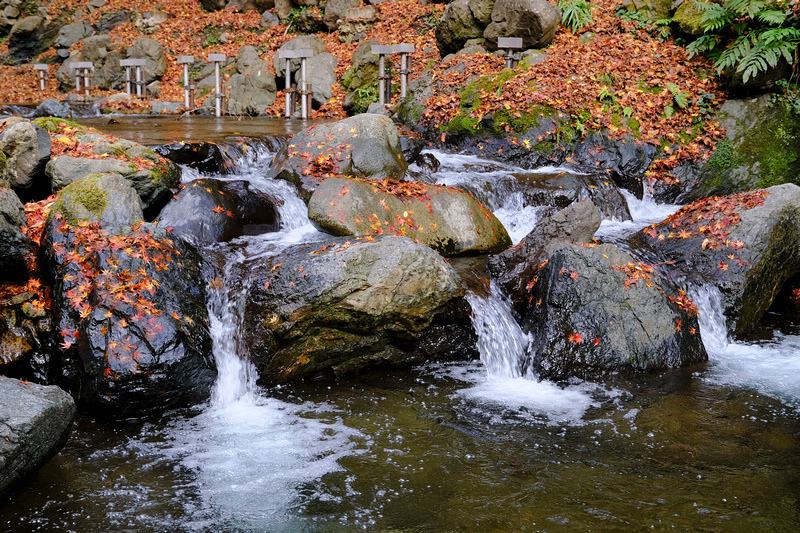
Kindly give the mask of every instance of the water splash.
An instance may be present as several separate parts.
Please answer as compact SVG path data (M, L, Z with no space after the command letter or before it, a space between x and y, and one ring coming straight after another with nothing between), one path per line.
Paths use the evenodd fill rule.
M700 288L695 288L690 291L691 296L699 310L699 322L702 339L708 353L712 368L704 377L715 383L753 389L763 394L782 401L795 408L800 409L800 381L796 378L800 373L800 336L782 334L776 331L771 340L751 343L731 340L727 335L726 320L722 310L722 299L719 289L709 284Z
M623 238L630 234L641 230L651 224L662 221L677 211L681 206L673 204L658 204L650 197L646 196L642 199L638 199L634 194L627 190L619 189L626 201L632 220L624 221L604 219L596 233L595 238L612 242L619 238Z

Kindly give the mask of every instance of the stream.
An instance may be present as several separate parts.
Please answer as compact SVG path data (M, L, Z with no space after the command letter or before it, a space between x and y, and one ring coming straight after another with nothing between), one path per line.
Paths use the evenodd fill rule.
M209 251L225 255L214 282L207 281L214 354L219 374L211 399L204 406L168 413L156 421L112 425L81 415L65 448L24 485L17 496L0 508L0 531L119 532L329 532L642 531L800 531L800 329L767 321L756 342L732 342L727 338L718 293L708 287L688 287L700 310L701 334L711 360L704 365L633 378L619 376L600 382L574 381L560 386L522 372L528 338L516 324L508 303L496 288L468 293L481 358L469 361L373 372L335 381L312 381L264 390L255 385L255 369L239 357L238 340L242 294L233 272L292 244L323 238L308 221L305 206L287 183L265 180L262 173L274 154L263 147L242 155L233 174L212 177L184 168L184 181L205 177L249 180L253 187L282 198L280 233L243 237ZM470 156L435 151L442 166L432 177L441 184L500 179L530 171ZM543 214L511 189L484 199L508 229L516 244ZM596 237L610 241L664 218L677 209L625 194L634 221L604 220ZM161 136L136 138L143 125L125 123L132 131L108 132L150 144L164 143ZM217 128L220 142L249 130L231 121ZM299 128L271 119L281 135ZM166 138L184 134L177 122Z

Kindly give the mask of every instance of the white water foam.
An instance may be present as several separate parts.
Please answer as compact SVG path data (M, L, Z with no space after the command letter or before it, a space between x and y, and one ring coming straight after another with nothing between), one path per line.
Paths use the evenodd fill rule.
M529 336L523 332L513 316L510 304L493 283L491 294L487 297L481 297L469 292L466 297L472 308L471 320L478 336L478 348L485 372L479 379L475 373L451 369L459 379L470 379L475 383L472 387L459 391L459 395L473 402L492 405L515 411L515 416L522 416L533 422L540 422L543 416L549 424L581 424L583 416L590 407L597 405L591 394L599 392L599 386L589 383L575 383L564 387L548 381L539 381L535 373L529 371L523 376L523 367L528 355Z
M699 310L699 320L702 339L708 353L712 368L704 377L714 383L754 389L762 394L778 399L795 408L800 410L800 381L797 377L800 373L800 335L784 335L776 332L771 340L754 343L734 342L727 337L726 321L722 311L721 296L719 290L711 285L690 291L692 297Z
M651 224L663 221L678 210L682 206L673 204L657 204L652 198L647 196L640 200L632 193L624 189L619 189L627 203L632 219L628 221L623 221L611 219L604 219L601 223L600 227L595 234L595 238L606 240L612 240L640 231Z

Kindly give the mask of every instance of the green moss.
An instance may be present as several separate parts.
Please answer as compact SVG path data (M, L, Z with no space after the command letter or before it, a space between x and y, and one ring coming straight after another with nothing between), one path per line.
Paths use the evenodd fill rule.
M7 160L6 156L4 152L0 151L0 186L8 187L7 180Z
M448 123L445 129L448 133L455 134L472 134L481 131L482 129L479 121L475 118L459 113Z
M800 184L800 120L784 102L776 102L775 107L776 112L773 120L760 123L755 127L750 129L736 152L739 157L738 165L753 165L757 162L759 167L758 172L761 178L755 187L766 187L786 183L793 183Z
M98 178L104 174L95 174L89 175L67 186L61 191L60 198L54 203L49 216L52 217L56 213L60 213L63 220L70 225L77 225L80 219L71 210L69 206L80 205L101 220L107 206L107 202L106 193L100 188L95 186Z
M180 180L179 172L176 166L168 163L161 165L156 165L150 172L150 182L154 185L163 185L169 188L175 187L179 184Z
M52 133L59 129L58 125L63 123L67 126L78 130L84 133L88 132L87 128L75 122L65 119L54 117L41 117L33 120L32 123Z

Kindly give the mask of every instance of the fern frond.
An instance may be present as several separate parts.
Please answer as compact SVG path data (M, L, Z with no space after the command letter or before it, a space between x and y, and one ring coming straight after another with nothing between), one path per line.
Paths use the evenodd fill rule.
M756 14L754 18L758 20L767 24L778 26L782 24L786 21L787 17L786 12L782 11L774 10L765 10Z

